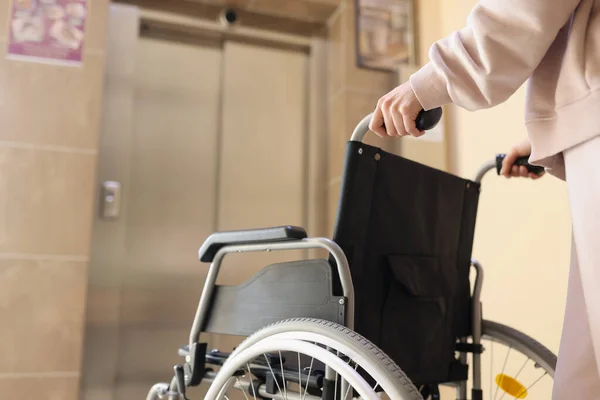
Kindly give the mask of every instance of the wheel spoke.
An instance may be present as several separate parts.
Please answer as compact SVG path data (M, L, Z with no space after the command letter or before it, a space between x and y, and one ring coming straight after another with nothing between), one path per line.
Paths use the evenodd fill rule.
M334 392L334 399L337 399L338 381L338 372L336 371L335 375Z
M503 366L501 373L504 374L506 370L507 363L511 352L512 351L512 347L509 347L509 348L506 355Z
M283 361L281 351L279 351L280 364L281 370L281 374L283 382L284 390L284 396L285 400L287 400L287 386L284 371L283 365Z
M504 396L506 395L506 391L503 390L503 394L501 396L499 400L503 400Z
M492 338L491 343L491 353L490 372L490 392L489 390L490 396L493 390L493 381L494 383L493 374L493 368L494 362L493 364L494 358L494 341Z
M528 358L527 359L523 364L518 372L514 377L515 381L516 380L527 364L528 361L532 361L530 360L532 359ZM516 398L518 399L521 394L523 394L523 391L518 393ZM500 397L500 400L502 400L505 396L506 392ZM526 391L529 389L523 389Z
M271 365L266 354L263 354L264 357L267 363L269 369L272 375L278 389L280 393L283 393L280 386L277 378L275 375Z
M502 370L501 374L504 374L506 367L510 354L510 353L512 349L512 345L508 350L506 356ZM496 399L498 393L499 387L498 385L494 396L494 400Z
M248 396L247 396L246 392L243 388L241 380L240 381L239 377L236 377L236 379L241 389L242 394L243 393L245 400L249 400ZM253 384L251 383L250 383L251 385Z
M342 396L342 400L346 400L348 398L348 394L349 394L351 387L352 389L351 385L346 382L347 386L346 390L343 397ZM355 372L358 368L358 364L355 364L355 368L354 366Z
M302 396L302 390L301 371L301 360L300 353L297 353L298 357L298 381L299 391L299 395Z
M547 375L548 375L548 372L546 372L543 374L537 379L528 387L525 390L525 392L527 392L534 386L543 378ZM524 392L522 392L518 394L520 395ZM517 396L516 398L518 398Z
M376 392L379 387L379 383L376 383L374 387L373 386L373 391Z
M311 361L307 378L306 383L304 395L302 396L302 400L305 400L305 398L308 392L308 387L310 378L312 371L314 360L315 359L311 357Z
M246 366L247 366L250 381L251 389L252 387L253 396L254 400L257 400L257 397L254 385L252 382L252 376L249 364L247 362Z
M527 358L527 359L523 364L519 371L518 372L515 376L514 378L517 379L521 373L524 369L528 362L528 361L532 361L531 358Z

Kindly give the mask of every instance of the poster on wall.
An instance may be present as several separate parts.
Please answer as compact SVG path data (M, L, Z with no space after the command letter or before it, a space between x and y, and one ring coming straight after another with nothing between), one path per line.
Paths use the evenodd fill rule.
M7 56L10 59L16 59L37 62L76 66L80 66L82 62L85 26L88 9L87 0L13 0L12 4Z
M399 66L416 64L415 55L414 30L413 0L356 0L356 43L357 63L359 67L380 70L397 71Z

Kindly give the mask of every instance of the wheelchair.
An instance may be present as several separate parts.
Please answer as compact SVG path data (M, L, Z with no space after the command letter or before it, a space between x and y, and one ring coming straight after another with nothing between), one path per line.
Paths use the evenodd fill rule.
M386 152L363 142L372 115L368 115L357 125L348 144L334 238L309 238L303 228L291 226L213 233L199 248L199 260L210 265L187 343L177 351L183 362L173 367L172 380L152 386L146 400L185 400L192 389L201 386L203 400L257 399L308 400L390 399L394 400L441 399L440 387L449 386L459 400L481 400L494 398L531 398L540 385L552 386L557 358L551 351L527 335L505 325L483 319L480 298L483 282L483 266L471 257L478 198L483 177L491 170L500 170L503 154L484 165L473 180L466 180ZM294 250L321 249L328 252L329 258L294 261L269 265L238 286L215 285L224 256L235 253ZM200 333L244 336L246 340L230 351L209 350ZM421 126L434 126L442 115L428 112L419 116ZM490 373L484 377L483 357L491 354ZM541 172L522 158L517 162L535 173Z

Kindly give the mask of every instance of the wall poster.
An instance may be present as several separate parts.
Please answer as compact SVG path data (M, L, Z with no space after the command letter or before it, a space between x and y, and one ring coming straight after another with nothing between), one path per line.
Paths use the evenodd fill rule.
M88 0L13 0L10 18L10 28L7 53L9 58L30 61L57 64L79 66L82 62L86 18L88 11Z
M359 67L396 72L399 66L416 64L415 55L414 30L414 13L413 0L354 0L356 7L356 43L357 63Z

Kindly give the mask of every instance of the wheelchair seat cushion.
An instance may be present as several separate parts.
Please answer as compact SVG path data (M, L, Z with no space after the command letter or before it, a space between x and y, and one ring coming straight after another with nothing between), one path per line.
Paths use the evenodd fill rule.
M304 228L293 226L281 226L259 229L254 229L234 231L226 231L214 233L208 237L199 250L199 257L201 262L212 262L216 254L222 247L230 245L271 243L276 242L295 240L299 240L307 238L307 234Z

